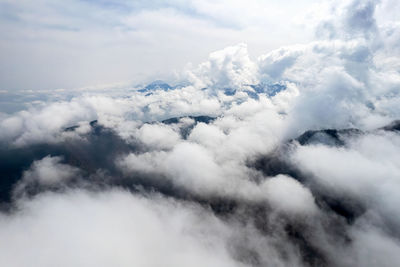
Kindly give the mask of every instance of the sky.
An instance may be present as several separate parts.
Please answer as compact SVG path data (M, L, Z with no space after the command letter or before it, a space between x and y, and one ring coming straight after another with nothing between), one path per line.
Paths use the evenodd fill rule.
M262 1L254 0L248 1L228 0L208 1L168 1L78 0L66 1L56 0L22 1L0 0L0 90L29 90L71 88L76 88L106 84L138 82L155 78L174 79L174 73L181 70L191 63L196 65L206 59L209 53L233 45L244 42L248 44L250 56L254 58L280 46L307 42L314 36L303 21L314 2L309 0Z

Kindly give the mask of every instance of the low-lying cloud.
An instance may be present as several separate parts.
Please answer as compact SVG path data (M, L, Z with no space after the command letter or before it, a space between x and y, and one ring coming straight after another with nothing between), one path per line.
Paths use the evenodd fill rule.
M382 21L382 13L390 1L341 1L316 27L317 39L312 43L283 47L252 60L244 43L211 53L208 61L179 73L180 81L172 85L158 80L149 85L72 91L68 96L45 99L38 92L36 101L28 98L19 111L0 113L0 209L0 264L6 266L205 266L395 266L400 259L400 217L398 212L400 184L400 97L399 50L396 44L399 34L398 22L391 18ZM321 5L316 8L323 13L327 6ZM53 91L48 94L67 94Z

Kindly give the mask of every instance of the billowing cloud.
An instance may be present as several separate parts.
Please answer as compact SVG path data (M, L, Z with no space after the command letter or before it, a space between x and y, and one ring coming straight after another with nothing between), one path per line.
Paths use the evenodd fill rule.
M257 67L255 63L250 60L247 50L247 46L244 44L238 44L240 45L225 48L225 49L210 54L208 61L205 62L199 65L198 69L196 69L189 79L194 79L194 83L201 87L231 88L234 89L240 88L244 85L253 84L257 83Z
M79 169L68 165L60 163L61 159L60 157L52 157L48 156L40 160L36 161L35 160L29 170L25 171L22 177L15 190L17 194L22 193L29 187L35 187L33 186L44 187L58 185L68 182L69 180L78 178L79 174Z
M176 74L176 79L132 86L126 84L70 90L0 93L18 104L0 110L0 167L2 178L0 182L0 236L0 261L2 265L76 266L181 266L395 266L400 259L400 218L398 214L400 183L400 119L399 22L392 9L400 8L390 0L374 1L346 1L317 4L304 19L296 18L298 23L310 24L317 35L313 41L286 45L255 58L250 55L252 47L240 42L217 51L197 65L188 65ZM179 1L168 4L158 3L150 8L145 2L103 1L81 5L101 11L107 5L106 21L119 27L139 25L141 29L178 29L191 32L183 22L190 16L202 32L210 22L218 28L216 35L226 26L231 32L249 28L262 18L259 11L250 19L251 8L236 0L226 7L234 13L218 16L226 2L192 1L189 10ZM143 22L149 15L158 17L151 26ZM123 20L112 19L113 12L124 13ZM235 19L238 6L245 18ZM23 10L15 11L26 21ZM98 21L97 15L91 15L91 21ZM93 24L81 27L97 28ZM264 6L255 0L254 5Z
M99 194L82 191L70 192L62 195L50 194L44 194L31 201L23 200L19 202L19 211L11 216L0 215L1 234L3 238L0 261L2 265L15 266L27 266L32 264L40 266L66 265L87 266L108 266L116 264L123 266L139 265L144 266L174 266L183 264L193 266L244 266L229 256L227 242L232 234L232 230L210 213L192 205L187 205L155 196L154 200L149 200L121 191L116 190Z

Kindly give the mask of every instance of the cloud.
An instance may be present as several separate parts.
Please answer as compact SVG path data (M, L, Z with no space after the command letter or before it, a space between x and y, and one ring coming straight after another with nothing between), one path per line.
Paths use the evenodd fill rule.
M78 170L68 165L60 163L61 159L60 157L50 157L48 156L39 161L35 161L32 166L31 169L25 172L23 178L23 182L36 181L42 185L50 185L62 182L73 177L77 175Z
M213 1L129 1L82 1L74 0L67 5L62 1L51 1L43 0L32 3L28 1L15 2L6 0L1 3L1 30L4 34L0 44L2 60L8 65L2 65L0 90L34 90L64 88L68 89L122 81L131 82L140 82L144 80L173 77L174 70L182 69L188 62L197 64L205 60L206 53L234 44L246 41L258 53L284 44L309 40L312 34L302 34L291 31L295 25L286 17L294 17L298 11L308 8L312 1L304 0L300 3L286 2L296 6L296 10L289 10L282 7L278 1L229 1L225 0ZM278 30L275 25L280 25Z
M208 61L201 64L199 66L190 77L195 84L201 83L198 86L203 87L230 88L239 88L244 85L257 83L257 78L255 75L257 72L257 67L249 58L246 44L239 44L239 45L226 48L222 50L214 52L210 55Z
M164 87L125 84L69 90L23 91L11 96L6 92L0 93L18 102L17 111L0 112L0 169L5 178L0 181L0 234L5 241L0 253L3 265L26 266L34 262L42 266L57 264L95 266L126 265L153 266L157 265L274 266L394 266L398 260L400 219L398 215L400 165L398 121L400 113L398 47L398 21L391 11L386 19L383 15L390 6L389 0L379 2L354 0L320 4L311 15L311 26L318 36L315 40L298 44L289 43L256 58L248 54L254 50L251 37L248 45L236 40L235 34L246 37L246 32L259 33L264 15L263 3L254 0L253 6L241 2L203 1L158 3L114 1L74 3L86 7L80 12L97 11L76 31L58 25L74 26L86 21L81 14L68 23L69 14L41 19L39 25L28 25L27 32L44 25L54 40L71 37L94 32L97 38L82 39L83 47L99 39L103 45L115 38L138 42L152 54L154 47L173 48L167 58L156 56L160 69L173 68L168 62L181 60L173 51L213 51L208 58L183 68L172 81L156 81ZM30 21L48 2L41 2L34 11L13 10L19 21ZM145 61L146 53L132 45L131 50L141 54L132 64ZM207 35L215 38L215 44L202 45L198 40ZM102 10L106 19L96 26ZM231 45L217 51L218 45L226 42ZM57 2L54 7L58 13L63 4ZM223 7L230 11L218 16ZM126 70L128 65L115 68ZM249 15L258 7L254 17Z
M317 211L317 207L315 206L313 197L311 193L308 189L304 187L297 181L292 178L282 175L266 180L261 186L266 196L270 202L273 207L280 211L291 213L299 214L306 213L304 214L312 213Z
M376 134L369 134L361 137L354 140L350 140L348 148L344 148L328 147L323 145L299 146L293 155L293 159L299 168L311 174L314 180L329 190L333 191L338 195L350 195L355 197L360 200L372 210L381 214L383 222L393 226L399 225L400 221L394 210L394 205L400 201L397 196L396 192L400 189L400 184L398 178L400 174L400 169L397 160L399 156L396 151L399 145L399 138L398 134L386 133L381 132ZM374 146L379 142L379 148Z
M178 141L180 137L178 133L177 133L167 126L154 124L144 124L139 130L138 136L141 141L146 145L152 147L163 149L172 148Z
M109 266L115 264L122 266L129 266L133 265L148 266L162 265L167 266L186 265L197 266L244 266L229 256L226 243L232 233L229 228L207 211L195 206L187 205L170 200L159 198L155 201L150 201L142 197L132 195L126 192L115 190L98 194L77 190L62 195L52 194L44 194L30 201L24 200L19 202L19 211L14 215L0 215L1 234L3 238L0 261L2 265L25 266L32 264L43 266L51 266L55 264L66 266L72 265L81 266Z
M29 169L23 173L21 180L17 183L15 187L14 192L15 197L19 198L27 192L32 191L32 193L35 193L35 189L58 187L61 185L66 185L70 180L79 178L81 174L79 169L70 165L61 163L62 158L58 156L55 157L47 156L42 159L37 161L34 161Z

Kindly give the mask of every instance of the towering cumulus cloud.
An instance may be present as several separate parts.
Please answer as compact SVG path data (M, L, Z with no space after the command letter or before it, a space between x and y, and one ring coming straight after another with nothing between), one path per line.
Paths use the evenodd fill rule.
M242 43L211 53L208 60L196 66L189 66L178 73L179 80L173 84L157 80L147 85L121 86L64 91L0 92L2 98L19 103L10 110L5 105L0 114L0 266L273 266L397 266L400 260L400 27L398 2L390 0L370 1L353 0L316 4L303 21L308 25L315 25L315 38L313 42L281 47L255 59L248 55L247 45Z

